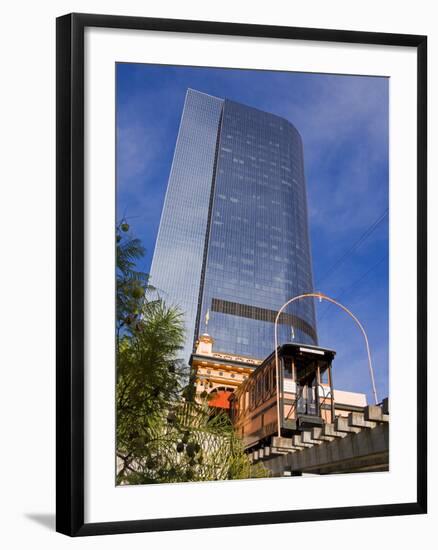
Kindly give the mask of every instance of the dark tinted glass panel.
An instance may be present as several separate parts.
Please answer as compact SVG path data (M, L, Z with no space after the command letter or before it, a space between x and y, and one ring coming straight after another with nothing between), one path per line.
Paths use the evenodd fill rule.
M312 274L307 223L307 211L301 138L293 125L281 118L225 99L219 144L213 205L212 210L201 320L210 309L209 333L214 336L216 350L264 358L274 349L273 323L275 314L285 301L298 294L313 290ZM293 340L305 343L317 343L314 308L311 300L302 300L290 310L289 319L295 318L295 322L281 323L279 331L281 342Z

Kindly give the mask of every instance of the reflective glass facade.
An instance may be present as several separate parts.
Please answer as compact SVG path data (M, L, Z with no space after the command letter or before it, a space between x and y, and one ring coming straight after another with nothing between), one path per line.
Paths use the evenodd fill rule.
M222 100L188 89L181 120L156 243L150 273L150 281L168 305L178 306L184 314L184 318L187 334L184 358L188 360L192 351L198 305L203 256L208 225L208 216L219 128L223 104Z
M185 355L190 355L194 339L205 329L205 314L209 311L208 333L215 339L214 350L263 358L273 351L274 343L274 321L276 313L285 301L296 295L313 289L301 137L292 124L277 116L228 100L220 100L189 89L183 115L151 272L152 283L172 295L172 302L183 304L186 312L188 333ZM317 344L314 304L309 299L298 302L281 317L280 340ZM168 273L171 264L177 274ZM167 265L166 274L159 273Z

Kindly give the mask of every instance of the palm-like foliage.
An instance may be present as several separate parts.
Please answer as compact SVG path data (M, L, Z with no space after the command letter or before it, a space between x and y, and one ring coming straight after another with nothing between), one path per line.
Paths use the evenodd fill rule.
M138 437L151 438L150 428L160 422L169 405L179 400L182 387L182 381L187 370L182 361L175 359L183 341L183 329L181 315L173 309L167 309L162 302L153 302L144 306L141 320L134 334L128 334L120 339L117 361L117 434L118 448L126 450L130 449L131 455L138 457Z

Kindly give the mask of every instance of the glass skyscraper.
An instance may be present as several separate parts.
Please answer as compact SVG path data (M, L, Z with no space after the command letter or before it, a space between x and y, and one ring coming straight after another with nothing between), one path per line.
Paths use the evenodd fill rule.
M289 299L298 294L313 291L313 283L308 228L302 140L294 126L285 119L227 99L221 99L189 89L185 101L151 268L151 284L156 287L167 304L178 306L184 314L187 333L184 358L188 360L197 337L205 330L205 318L208 311L208 332L215 340L215 351L264 358L274 349L274 322L278 309ZM280 319L280 342L293 341L308 344L318 344L313 300L305 299L294 304Z

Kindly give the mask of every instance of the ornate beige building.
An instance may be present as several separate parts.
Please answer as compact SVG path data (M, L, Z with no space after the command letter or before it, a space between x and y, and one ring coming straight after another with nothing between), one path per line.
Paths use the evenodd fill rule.
M199 397L204 392L210 394L214 394L209 402L211 406L229 409L229 403L228 398L241 383L246 380L262 361L248 357L213 351L214 340L209 334L203 333L197 342L196 352L191 356L190 364L195 381L196 392Z

